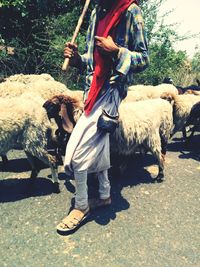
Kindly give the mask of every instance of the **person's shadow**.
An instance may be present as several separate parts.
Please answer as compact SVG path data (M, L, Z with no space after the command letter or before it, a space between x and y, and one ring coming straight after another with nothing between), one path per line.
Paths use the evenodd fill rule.
M122 192L123 188L136 186L140 184L153 184L155 181L150 174L145 168L153 164L156 164L154 157L148 153L144 158L141 154L137 154L131 157L124 157L120 156L122 167L121 165L121 170L112 168L109 172L109 177L111 185L111 196L112 202L109 206L97 209L92 211L87 221L94 221L98 224L103 225L107 225L110 221L116 219L117 213L128 209L131 205L127 199L123 196ZM88 176L88 194L89 198L98 198L98 179L96 175L92 174ZM66 179L65 186L71 193L75 193L75 188L70 179ZM74 198L72 198L72 207L69 209L71 210L74 205ZM61 179L65 179L65 175L64 172ZM119 165L118 161L117 163L118 167Z
M115 219L118 212L126 210L130 207L129 201L123 196L122 192L123 188L136 186L140 184L149 184L154 183L154 180L145 168L153 164L156 164L153 156L148 154L144 157L139 154L135 154L133 157L124 157L120 156L117 160L115 157L113 165L109 173L109 176L111 184L111 192L112 204L106 208L98 209L92 212L89 219L101 225L107 225L110 221ZM12 202L34 196L40 196L52 194L52 181L40 176L35 181L35 186L29 195L29 178L7 178L4 180L0 180L0 202ZM7 172L11 171L16 173L30 171L30 167L25 159L10 160ZM88 178L88 192L89 198L98 197L98 178L91 174ZM65 173L59 173L59 180L65 180L65 186L67 190L73 194L75 193L75 188L71 180L67 179ZM120 169L115 169L114 165L121 166Z
M110 221L116 219L117 213L126 210L130 207L131 203L123 196L122 192L123 188L128 187L132 187L136 186L140 184L151 184L155 182L150 173L144 168L156 163L153 156L148 154L144 157L140 154L136 154L130 157L124 157L120 156L120 160L122 165L120 169L113 166L113 170L112 167L110 173L111 191L111 195L112 203L109 207L102 209L96 210L92 215L92 219L97 223L101 225L107 225ZM120 166L119 160L117 160L117 165ZM98 191L98 180L96 178L97 187Z

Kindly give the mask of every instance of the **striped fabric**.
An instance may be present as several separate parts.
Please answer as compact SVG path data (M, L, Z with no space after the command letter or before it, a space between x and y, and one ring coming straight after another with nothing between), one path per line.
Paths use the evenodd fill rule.
M131 82L133 79L134 73L142 71L148 66L149 61L146 38L144 28L144 24L140 9L137 5L133 3L128 9L118 27L116 33L116 39L115 41L121 48L118 58L113 59L113 68L111 76L109 80L106 84L106 86L114 85L117 87L122 98L126 97L127 91L127 82ZM81 56L82 60L82 68L84 69L87 67L86 81L85 86L85 94L84 99L86 99L90 88L93 76L94 71L93 62L94 38L95 34L95 28L98 10L95 8L92 13L91 16L86 39L86 53Z

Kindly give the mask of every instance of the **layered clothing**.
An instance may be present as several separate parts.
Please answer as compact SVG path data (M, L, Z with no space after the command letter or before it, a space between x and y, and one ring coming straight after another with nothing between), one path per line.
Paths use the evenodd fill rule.
M103 80L99 83L94 80L95 75L100 74L94 70L98 65L99 55L95 54L95 36L98 32L99 11L96 7L92 13L86 41L87 45L86 53L81 56L82 62L81 69L87 69L84 98L86 101L86 110L77 123L74 129L67 145L65 158L64 162L66 173L71 174L78 171L87 171L87 173L98 172L106 170L110 167L109 134L103 132L97 128L97 121L104 108L107 113L114 116L117 112L120 103L127 93L127 83L131 81L134 77L134 73L144 70L147 66L149 62L146 38L144 30L144 25L140 9L135 3L131 3L122 13L118 22L114 27L107 31L105 37L110 33L117 45L121 47L119 55L114 58L109 58L109 68L103 69ZM96 98L92 98L87 102L91 88ZM92 84L95 82L99 92L95 95L95 91ZM88 102L91 104L89 110L87 113L87 106ZM102 30L100 26L99 32Z

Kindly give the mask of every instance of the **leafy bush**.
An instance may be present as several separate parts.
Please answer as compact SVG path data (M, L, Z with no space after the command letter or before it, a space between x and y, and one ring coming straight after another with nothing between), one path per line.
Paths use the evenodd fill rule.
M66 73L62 73L61 68L63 61L63 50L65 42L71 40L76 25L85 1L86 0L76 0L72 1L68 0L10 0L12 1L3 0L0 4L0 76L8 76L15 73L39 73L46 72L50 74L55 78L63 82L70 88L83 88L84 78L75 68L69 68ZM177 52L174 48L175 44L183 37L178 36L173 26L174 25L166 26L162 17L158 18L158 12L160 7L166 0L148 0L150 1L140 0L143 10L149 44L150 58L150 66L145 72L135 75L134 83L155 84L162 82L163 78L167 76L171 76L177 84L187 83L195 77L199 72L199 56L198 52L192 62L192 70L184 63L188 60L185 53L181 51ZM88 11L78 37L77 42L81 53L84 52L86 31L89 19L90 13ZM9 53L9 48L14 49L14 53ZM94 3L90 7L90 11Z

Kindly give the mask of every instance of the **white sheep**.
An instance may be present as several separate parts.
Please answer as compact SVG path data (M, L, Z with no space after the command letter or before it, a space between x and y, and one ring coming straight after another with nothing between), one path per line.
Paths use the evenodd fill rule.
M187 140L190 140L193 136L195 132L196 131L200 131L200 101L198 102L192 107L189 117L187 121L187 125L192 125L194 126L190 128L191 133L189 137L187 137Z
M11 81L4 82L0 84L0 97L8 98L11 97L19 96L25 92L29 92L34 93L39 95L46 100L52 97L57 94L62 94L66 93L70 95L71 91L67 89L65 85L59 82L55 81L51 81L41 80L43 79L25 84L21 82L9 82Z
M35 93L39 95L46 100L50 99L51 98L56 95L60 95L61 94L74 97L80 99L80 102L83 98L83 91L79 90L69 90L63 83L56 81L49 74L33 75L35 74L27 75L20 74L18 75L14 75L7 78L5 82L1 83L0 84L0 97L8 98L12 97L19 96L26 92Z
M176 95L178 94L178 91L176 87L171 84L161 84L156 86L148 85L136 85L128 87L127 97L122 101L125 102L129 102L145 100L149 99L160 98L160 97L164 92L166 93L170 93Z
M43 74L39 75L33 74L29 75L17 74L19 75L14 75L7 78L6 81L0 84L0 97L7 98L11 98L17 96L19 96L26 92L27 93L33 93L39 95L45 100L47 100L51 98L55 95L62 94L80 99L81 101L82 99L83 91L72 91L70 90L63 84L54 80L49 74ZM4 168L6 166L7 160L6 155L1 154L2 158L3 166ZM79 114L76 116L79 117Z
M22 148L25 152L31 165L32 170L31 175L32 179L36 178L40 170L37 167L34 162L34 156L46 164L50 166L53 180L54 184L54 188L55 192L59 192L59 188L57 170L56 157L49 154L47 150L47 146L49 139L52 139L54 130L57 129L57 125L54 124L49 121L46 111L43 107L44 99L37 95L28 93L26 93L18 97L10 98L1 98L0 101L0 155L5 155L9 150L14 149Z
M173 106L173 118L174 128L172 132L172 135L179 131L183 131L183 136L186 137L186 132L185 127L187 124L188 119L192 108L196 103L200 101L200 95L185 94L181 95L176 95L168 94L164 93L161 97L164 99L170 99L171 102Z
M5 81L14 82L18 82L26 84L40 80L49 81L54 81L54 78L50 75L46 73L42 73L44 74L17 74L10 76L9 77L4 79Z
M195 90L190 89L186 90L184 94L191 94L196 95L200 95L200 91L196 90Z
M159 169L158 175L156 179L161 180L164 176L163 172L164 168L164 156L166 153L166 147L172 130L173 124L172 107L168 101L161 99L153 99L149 100L146 100L133 103L121 103L119 110L120 122L119 126L111 138L111 151L118 154L125 155L130 155L136 152L146 150L150 151L154 155L158 161Z
M157 180L161 180L164 176L163 172L164 168L164 157L166 153L166 147L172 130L173 124L172 108L171 104L167 101L162 99L153 99L149 100L141 101L133 103L121 103L119 110L120 119L120 123L114 134L110 137L111 143L111 153L115 153L119 155L130 155L136 152L145 150L151 152L155 156L158 161L159 165L159 172L156 178ZM51 117L55 119L58 115L59 108L64 101L63 96L55 96L54 98L47 101L50 108ZM80 104L76 108L82 111Z

